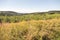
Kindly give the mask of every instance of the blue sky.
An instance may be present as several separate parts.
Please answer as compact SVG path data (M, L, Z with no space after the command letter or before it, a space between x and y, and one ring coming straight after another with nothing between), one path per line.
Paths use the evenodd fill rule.
M60 0L0 0L0 11L10 11L23 12L21 13L25 12L23 13L30 12L38 12L43 11L56 10L60 10Z

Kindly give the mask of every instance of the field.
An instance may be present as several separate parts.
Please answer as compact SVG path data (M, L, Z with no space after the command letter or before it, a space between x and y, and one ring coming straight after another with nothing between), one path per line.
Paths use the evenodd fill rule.
M29 14L29 15L15 16L0 16L0 40L60 40L60 14Z

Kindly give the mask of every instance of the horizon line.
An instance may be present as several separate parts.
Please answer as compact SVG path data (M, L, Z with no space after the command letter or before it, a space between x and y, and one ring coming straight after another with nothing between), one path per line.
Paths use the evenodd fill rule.
M28 12L19 12L21 11L18 12L18 11L6 10L0 10L1 11L10 11L14 12L23 13L31 13L40 12L44 12L55 11L60 11L60 10L52 10L44 11L40 11Z

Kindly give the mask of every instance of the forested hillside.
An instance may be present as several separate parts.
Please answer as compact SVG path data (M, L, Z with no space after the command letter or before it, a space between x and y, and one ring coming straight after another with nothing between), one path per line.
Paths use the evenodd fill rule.
M19 13L11 11L0 11L0 21L3 22L9 22L9 23L13 22L17 22L21 21L19 22L23 21L36 20L44 20L56 18L60 18L60 11L51 11L45 12L41 12L29 13Z

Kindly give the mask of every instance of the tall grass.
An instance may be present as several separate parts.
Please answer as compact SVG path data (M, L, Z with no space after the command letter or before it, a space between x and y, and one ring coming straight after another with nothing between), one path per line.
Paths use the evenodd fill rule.
M11 23L15 23L19 22L24 21L37 20L45 20L52 19L56 19L54 18L59 19L60 18L60 14L56 14L58 13L54 14L31 14L27 15L26 13L26 15L14 16L0 16L0 22L4 23L8 23L6 22Z
M4 23L0 24L0 40L60 40L60 19L50 19L48 20L37 20L39 21L36 20L24 21L16 23Z

